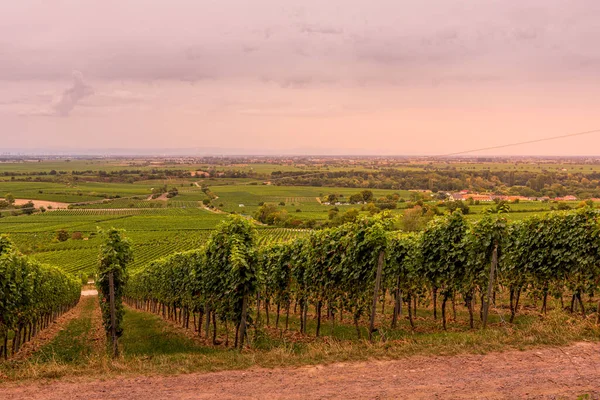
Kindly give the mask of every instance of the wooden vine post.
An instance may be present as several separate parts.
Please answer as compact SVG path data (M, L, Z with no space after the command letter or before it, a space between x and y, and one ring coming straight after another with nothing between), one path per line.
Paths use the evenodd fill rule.
M369 339L372 343L373 340L373 334L375 330L375 319L377 302L378 300L380 287L385 253L382 250L379 255L374 291L372 307L370 319Z
M392 323L391 326L394 330L397 326L397 321L399 316L402 316L402 292L400 288L401 280L400 282L400 277L398 277L396 285L395 294L395 299L394 306Z
M490 271L488 284L488 288L486 296L485 301L483 312L483 328L486 328L489 312L489 307L492 295L494 283L495 276L495 272L497 267L498 257L497 255L498 245L496 242L492 254L492 258L490 267Z
M118 357L119 352L118 347L116 325L116 307L115 302L114 279L114 275L113 271L109 271L109 298L111 331L112 347L113 357Z
M241 320L240 325L240 331L239 350L243 349L244 338L246 334L247 320L247 311L248 295L248 291L246 286L244 286L242 302Z

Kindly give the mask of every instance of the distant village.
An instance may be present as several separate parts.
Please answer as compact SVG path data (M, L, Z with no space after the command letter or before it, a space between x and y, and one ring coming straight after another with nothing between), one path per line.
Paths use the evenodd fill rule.
M530 197L514 195L504 195L486 194L472 193L466 190L454 193L447 193L449 199L456 201L463 201L471 199L474 201L484 202L503 201L512 201L510 202L519 201L575 201L579 199L575 196L569 195L562 197L551 198L546 196L544 197ZM592 201L600 201L600 198L593 198Z
M547 196L541 197L530 197L515 195L507 195L487 194L475 193L468 190L461 190L463 191L453 193L449 192L445 192L446 197L445 201L470 201L478 203L483 202L496 202L503 201L512 202L529 201L552 202L567 202L580 200L576 196L570 195L552 198ZM352 202L336 201L332 202L325 199L322 200L318 198L316 199L323 205L336 205L367 204L367 201L356 201ZM430 190L422 190L416 189L411 191L426 194L434 195ZM600 203L600 198L585 199Z

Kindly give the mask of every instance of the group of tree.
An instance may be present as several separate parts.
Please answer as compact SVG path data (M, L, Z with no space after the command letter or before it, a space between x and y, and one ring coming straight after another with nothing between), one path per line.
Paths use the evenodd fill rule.
M16 205L16 201L15 197L11 193L7 193L4 197L4 199L0 199L0 216L1 218L3 213L12 215L14 216L23 214L27 215L31 215L36 211L35 204L31 200L27 202L20 205ZM40 211L45 212L45 208L40 207Z
M167 318L181 321L184 326L188 326L192 315L199 331L203 320L206 319L206 334L208 338L211 325L216 326L218 320L224 324L232 323L235 328L235 345L241 347L246 337L247 327L252 321L249 316L250 307L258 288L258 270L256 242L256 232L252 224L246 218L236 215L232 215L220 225L210 237L205 247L201 250L178 254L153 262L146 268L132 275L125 292L126 299L129 304L157 313Z
M159 197L165 193L167 198L172 198L178 195L178 189L177 187L173 187L169 189L168 189L167 185L163 185L161 186L156 188L152 188L151 193L152 191L152 198L155 199Z
M374 199L373 191L369 190L364 190L360 192L350 195L347 199L341 194L331 193L322 197L322 202L333 204L340 202L343 202L351 204L359 204L372 202ZM397 194L398 197L396 201L400 198Z
M372 204L381 210L392 209L397 208L397 203L404 200L396 193L387 195L382 197L376 198L371 190L365 190L351 195L347 198L340 194L331 193L321 198L322 203L334 205L341 204L363 204L365 205Z
M343 321L343 315L348 315L360 337L361 323L367 316L370 321L368 333L372 335L377 303L386 296L393 296L395 305L390 324L395 327L405 305L411 325L415 324L414 314L418 304L432 302L435 319L440 306L442 326L446 327L450 302L455 320L457 299L461 298L468 308L470 327L476 327L475 306L480 303L479 318L485 320L495 292L508 291L512 322L518 312L524 292L542 301L541 312L546 312L549 295L561 300L566 294L572 299L570 309L586 313L584 298L596 295L600 284L600 229L597 210L585 209L530 218L510 224L500 214L489 214L479 221L470 224L460 212L434 218L421 233L406 233L394 229L394 220L387 214L364 218L335 227L312 232L309 236L289 242L256 247L254 227L244 218L234 215L217 228L205 248L186 253L180 253L155 262L132 276L126 291L126 299L132 305L180 322L187 327L192 323L194 328L208 337L211 330L215 343L218 323L226 328L233 323L237 345L243 342L247 325L258 327L270 322L270 311L275 311L275 326L288 328L290 313L296 313L300 320L300 331L306 333L309 305L316 318L316 335L320 335L323 319Z
M18 351L22 345L51 324L54 320L78 303L81 290L81 282L76 278L54 267L43 265L21 254L7 236L0 236L0 357L7 358Z
M503 170L491 171L487 169L471 170L457 170L453 168L439 168L423 167L423 169L403 169L389 168L373 170L347 170L325 171L315 174L285 172L278 175L277 185L306 186L346 187L370 189L417 190L429 190L434 193L467 190L475 192L492 192L505 195L520 195L528 197L558 197L570 194L576 195L580 198L600 197L600 173L580 171L576 172L552 171L544 171L540 172L507 168Z
M54 170L46 171L46 170L22 172L23 171L2 171L2 176L11 176L11 181L36 182L52 182L56 183L75 182L93 182L116 183L134 183L138 181L157 180L157 181L177 178L180 179L190 178L192 175L188 169L161 169L157 168L145 169L136 169L124 168L117 170L110 171L102 170Z

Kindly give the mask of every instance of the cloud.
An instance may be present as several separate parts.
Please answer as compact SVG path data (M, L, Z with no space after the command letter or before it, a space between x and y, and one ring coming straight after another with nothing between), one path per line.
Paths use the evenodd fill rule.
M44 106L24 112L20 113L20 115L31 116L49 116L68 117L75 107L85 98L91 96L94 92L93 88L85 83L83 79L83 74L79 71L73 71L73 84L61 94L55 98L53 102L48 106Z
M309 82L299 82L295 75L311 75L313 85L341 74L349 84L368 81L363 76L373 76L380 82L429 82L433 77L450 72L454 74L507 75L507 81L575 79L582 80L595 78L595 60L600 58L600 46L594 46L600 39L600 29L594 18L600 11L600 1L582 0L566 7L563 0L529 0L525 2L489 2L484 5L465 0L410 2L384 0L375 8L369 2L336 0L328 2L261 0L251 6L240 0L222 0L218 2L191 2L187 0L174 0L168 3L131 0L125 3L82 1L89 6L78 7L79 1L67 1L63 9L41 4L32 15L25 4L36 0L9 2L6 20L14 23L0 27L0 81L59 80L67 69L76 68L84 71L88 80L152 82L157 81L220 81L261 80L264 76L283 81L285 87L305 86ZM86 40L80 38L81 24L85 24ZM68 115L70 102L66 100L62 109ZM2 37L16 38L10 41L1 41ZM111 21L111 29L106 29L106 21ZM581 73L573 78L573 70Z
M55 116L67 117L78 103L82 99L93 94L93 89L83 81L83 76L81 72L77 71L73 71L73 85L64 91L60 97L51 105Z

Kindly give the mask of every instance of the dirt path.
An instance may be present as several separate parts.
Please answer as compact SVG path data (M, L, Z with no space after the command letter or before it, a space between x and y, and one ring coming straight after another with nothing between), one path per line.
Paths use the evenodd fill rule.
M91 321L92 325L92 329L90 337L94 344L95 352L97 354L101 354L106 348L106 335L104 330L102 318L102 313L97 299L97 290L90 291L88 292L96 292L96 293L88 294L88 296L95 296L94 301L95 303Z
M0 397L4 399L118 399L122 398L133 399L268 399L329 399L333 398L356 399L372 398L449 399L537 399L576 398L580 395L589 394L591 399L600 398L600 344L580 343L570 347L476 355L445 357L417 357L395 361L378 361L271 370L261 369L163 377L122 378L91 382L83 381L44 383L0 389Z

